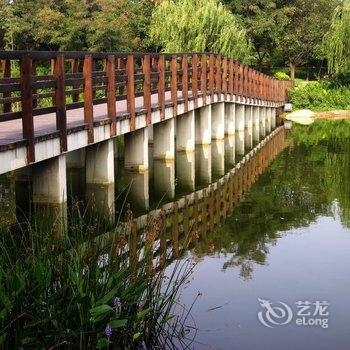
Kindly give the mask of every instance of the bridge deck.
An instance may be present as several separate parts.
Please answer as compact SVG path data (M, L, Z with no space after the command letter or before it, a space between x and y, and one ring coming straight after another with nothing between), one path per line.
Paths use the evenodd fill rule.
M15 120L7 121L0 123L0 146L3 146L23 140L22 119L17 119ZM45 114L34 117L34 125L35 137L53 134L57 131L56 126L56 114L54 113ZM78 108L67 111L67 130L85 125L84 120L84 108ZM94 121L97 122L104 120L109 119L107 111L107 103L94 105ZM117 119L127 116L127 100L121 100L116 103L117 113ZM143 109L143 97L136 97L135 100L136 113L141 113ZM152 108L156 108L158 105L158 95L154 93L151 97L152 104ZM166 92L165 97L166 95L165 103L167 104L171 103L171 96L170 92ZM178 93L179 99L181 95L181 90Z

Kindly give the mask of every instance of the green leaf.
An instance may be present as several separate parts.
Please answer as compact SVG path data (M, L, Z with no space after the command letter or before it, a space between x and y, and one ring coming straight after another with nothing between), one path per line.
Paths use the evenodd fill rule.
M148 315L151 309L152 308L148 308L144 310L137 313L137 318L143 318L147 315Z
M133 335L133 339L134 341L138 339L142 334L143 333L138 332Z
M113 320L109 322L109 326L114 329L116 328L120 328L126 326L127 322L127 319L115 319L117 320Z
M113 311L112 307L108 306L110 305L103 304L92 309L90 311L92 317L92 321L95 322L102 320L109 312Z
M98 349L102 349L108 347L111 342L108 338L101 338L100 340L99 338L96 348Z

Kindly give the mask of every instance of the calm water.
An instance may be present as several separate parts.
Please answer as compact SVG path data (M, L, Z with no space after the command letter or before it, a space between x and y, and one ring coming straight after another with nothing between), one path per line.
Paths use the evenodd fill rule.
M199 293L201 294L193 306L188 324L190 328L188 338L196 337L191 348L200 349L335 349L344 350L349 348L350 340L350 179L350 140L346 139L317 141L312 144L293 144L277 157L269 169L258 181L231 215L212 233L197 243L193 249L185 255L184 259L191 258L196 262L194 273L182 293L180 302L189 307ZM288 305L293 316L292 320L284 325L266 323L274 328L269 328L260 323L257 315L261 310L264 321L268 315L267 309L261 306L258 299L270 301L277 314L269 319L279 324L288 321L288 314L284 319L275 307L282 307L281 301ZM304 314L311 311L311 316L306 316L306 323L310 318L328 319L328 327L296 325L300 310ZM308 309L303 311L295 305L299 301L312 303ZM313 316L318 301L330 304Z

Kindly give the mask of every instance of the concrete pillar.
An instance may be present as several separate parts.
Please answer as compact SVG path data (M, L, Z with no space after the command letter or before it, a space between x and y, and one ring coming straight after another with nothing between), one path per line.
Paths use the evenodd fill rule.
M244 129L242 132L241 130L236 132L235 141L235 146L237 155L244 155L245 151L245 133Z
M236 104L232 103L227 102L229 103L225 103L225 135L235 135L235 105Z
M136 213L140 211L143 212L149 209L149 171L142 172L128 171L126 170L124 175L125 179L125 183L129 185L127 201L131 204L132 211L136 211Z
M251 128L247 128L244 133L244 137L245 153L253 148L253 129Z
M265 107L259 107L260 112L259 113L259 125L260 123L259 133L261 137L265 137L266 133L266 111Z
M173 200L175 196L175 168L174 159L165 161L164 160L160 160L154 159L154 187L155 195L156 199L163 199L167 201ZM156 141L156 132L155 134L155 143Z
M227 137L225 139L225 166L230 169L231 168L235 165L235 134L233 135L227 135Z
M215 180L219 178L225 174L225 147L224 140L216 140L212 142L212 172L213 180Z
M0 175L0 229L6 230L10 229L12 225L16 223L16 201L15 184L15 180L14 176L10 173L11 174L4 174Z
M208 145L199 145L196 147L195 156L195 169L196 167L195 173L196 183L199 185L206 185L211 183L212 176L212 159L211 144L206 144Z
M32 170L33 166L26 166L28 167L21 168L15 171L15 184L16 206L16 214L18 222L28 221L27 220L31 215L31 209L32 187Z
M220 140L224 139L225 133L225 104L224 102L220 102L212 105L212 133L211 138L214 140Z
M245 108L245 114L244 112L245 118L245 128L247 128L252 129L253 127L252 109L252 106L250 106L246 105Z
M195 189L195 152L178 152L176 155L176 192L179 194L185 194L189 192L193 192Z
M276 108L271 108L271 127L273 131L276 127Z
M66 223L67 217L67 190L66 167L66 155L61 155L56 157L37 163L32 166L33 184L33 202L41 218L51 219L43 224L45 225L50 222L54 222L54 229L57 235L60 235Z
M260 128L259 121L259 107L255 106L253 108L253 141L258 143L259 141L259 132Z
M149 166L148 159L148 135L149 129L147 127L125 134L124 142L125 146L124 157L124 163L125 169L130 171L143 172L147 171Z
M148 127L147 125L148 133L148 142L151 144L153 144L154 138L154 132L153 125L149 125Z
M245 106L240 104L237 104L235 108L235 125L236 131L244 131L245 125Z
M194 110L191 111L179 116L177 116L176 121L176 150L179 151L194 152L195 148L195 114Z
M114 147L113 138L90 146L86 148L86 198L90 211L95 213L109 221L114 222L115 207L114 174Z
M68 190L68 194L69 198L73 201L79 201L83 200L85 189L85 147L68 153L66 155L67 177Z
M161 160L174 160L175 144L175 138L174 119L172 118L165 121L159 122L161 123L154 124L153 129L154 136L153 155L154 159Z
M266 110L265 114L266 118L265 116L266 124L265 124L266 126L266 132L268 135L271 131L271 109L272 108L268 107L264 110Z
M200 108L195 111L195 140L196 144L205 145L207 145L211 143L212 123L211 119L212 117L212 107L211 105L207 105L205 106Z

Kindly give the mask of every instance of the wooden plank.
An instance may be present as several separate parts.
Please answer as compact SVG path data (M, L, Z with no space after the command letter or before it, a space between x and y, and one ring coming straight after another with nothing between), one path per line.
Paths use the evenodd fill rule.
M32 84L32 59L27 55L22 57L20 64L21 91L22 117L22 122L23 138L27 140L27 158L29 164L35 161L34 129L33 112Z
M234 63L232 59L229 59L228 68L228 93L230 94L230 98L231 102L233 100L234 88Z
M176 117L177 115L177 104L178 84L178 69L177 56L173 55L171 59L170 67L171 75L171 100L173 104L173 116Z
M9 60L3 60L2 62L2 66L3 78L10 78L11 76L11 61ZM3 106L3 111L4 113L8 113L12 111L12 103L10 102L5 102ZM11 93L9 92L10 93L5 93L3 94L3 98L9 98L11 97Z
M160 120L164 120L165 116L165 57L164 55L160 55L158 62L158 72L159 76L158 81L158 103L160 110Z
M66 104L65 81L65 58L63 54L58 54L55 60L54 71L54 75L56 78L55 99L56 103L56 127L60 134L60 142L61 152L67 151L67 127Z
M191 62L192 64L192 92L194 96L194 108L198 108L198 55L193 53Z
M239 65L237 61L234 64L234 94L235 94L237 98L237 96L239 93Z
M127 58L126 68L127 80L127 110L130 116L130 129L131 131L135 130L135 91L134 70L134 56L132 55L128 55Z
M203 104L206 105L207 87L207 56L206 54L202 54L201 61L201 90L202 94Z
M108 79L107 84L107 109L108 117L111 118L111 122L110 129L111 136L115 136L116 134L116 92L115 69L115 56L113 55L108 55L108 57L106 63L106 74Z
M143 58L142 66L144 78L143 79L143 103L144 107L146 110L146 121L148 125L152 123L151 116L151 64L151 60L150 55L145 55Z
M93 84L92 79L93 59L91 54L87 54L84 59L83 71L84 83L84 121L88 127L88 143L93 143L94 139L94 128L93 121L94 117L93 108Z
M184 111L187 112L188 110L188 59L187 54L183 54L182 57L182 96L184 99L184 105L185 103Z

